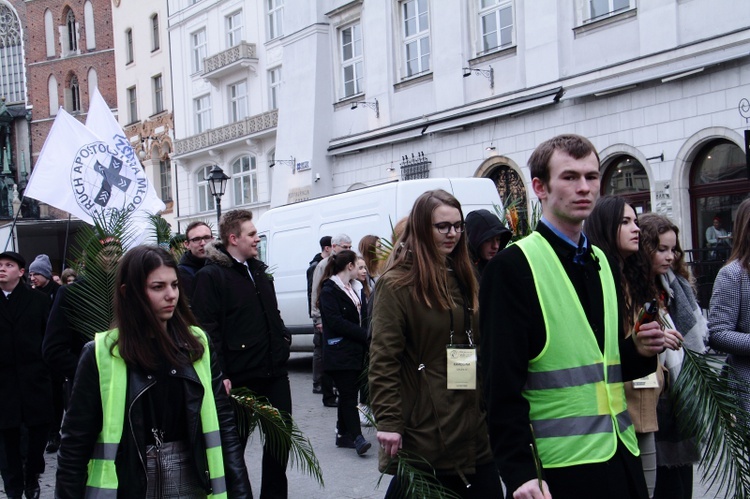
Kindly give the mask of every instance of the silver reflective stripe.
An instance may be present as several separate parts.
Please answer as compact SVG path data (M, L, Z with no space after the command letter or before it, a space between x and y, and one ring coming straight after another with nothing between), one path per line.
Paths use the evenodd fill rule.
M208 449L217 447L221 446L221 440L220 433L217 429L216 431L209 432L204 434L205 442Z
M227 489L225 480L224 475L220 477L212 478L211 480L212 494L216 495L226 493Z
M110 443L105 443L97 442L93 450L92 459L107 460L113 461L116 457L118 446L118 444Z
M85 499L117 499L117 489L110 489L87 486L85 493Z
M629 412L626 410L617 415L616 418L617 419L620 432L624 432L633 424Z
M604 381L604 373L602 368L602 364L596 364L584 366L544 372L529 372L526 383L525 389L530 390L553 389L580 386Z
M622 382L622 371L621 367L618 363L617 365L611 365L607 367L608 377L608 383L618 383Z
M536 436L542 438L573 436L574 435L587 435L599 433L607 433L612 431L612 418L608 415L601 415L599 416L585 416L543 420L534 420L532 423Z

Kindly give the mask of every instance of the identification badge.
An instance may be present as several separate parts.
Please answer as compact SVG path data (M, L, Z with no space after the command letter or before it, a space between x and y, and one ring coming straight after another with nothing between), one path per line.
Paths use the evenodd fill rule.
M648 376L633 380L632 382L634 390L635 389L658 388L659 386L656 371Z
M477 370L477 358L476 347L467 345L447 345L447 389L460 390L472 390L476 389Z

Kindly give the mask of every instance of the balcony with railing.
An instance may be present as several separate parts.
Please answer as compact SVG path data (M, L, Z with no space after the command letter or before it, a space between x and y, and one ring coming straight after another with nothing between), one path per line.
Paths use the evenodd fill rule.
M251 68L253 71L258 62L255 44L249 43L243 41L237 45L204 59L204 68L202 77L208 80L213 80L221 78L238 70L245 68Z
M225 144L268 130L275 129L278 122L278 110L273 110L264 113L248 117L248 118L216 128L211 129L199 134L175 141L174 146L176 155L185 155L206 148L216 147Z

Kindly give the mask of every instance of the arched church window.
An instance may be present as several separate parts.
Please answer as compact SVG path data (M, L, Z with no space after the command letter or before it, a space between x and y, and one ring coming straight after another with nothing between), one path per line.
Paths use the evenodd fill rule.
M22 35L19 20L16 14L8 5L0 4L0 96L5 98L7 104L25 102L25 80L24 57L22 49Z

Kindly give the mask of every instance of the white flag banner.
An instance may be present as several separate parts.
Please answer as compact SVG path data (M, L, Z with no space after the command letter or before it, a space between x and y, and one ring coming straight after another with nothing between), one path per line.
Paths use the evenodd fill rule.
M96 87L91 97L86 123L86 127L98 135L111 147L119 151L125 158L127 167L131 169L140 169L143 173L143 168L138 160L135 152L121 127ZM156 214L167 208L156 192L152 184L146 178L147 190L142 202L135 208L150 214Z
M105 216L115 210L135 211L141 209L147 199L149 184L140 164L129 161L124 152L102 140L89 129L61 108L53 124L31 175L24 195L33 198L67 212L93 225L94 217Z

